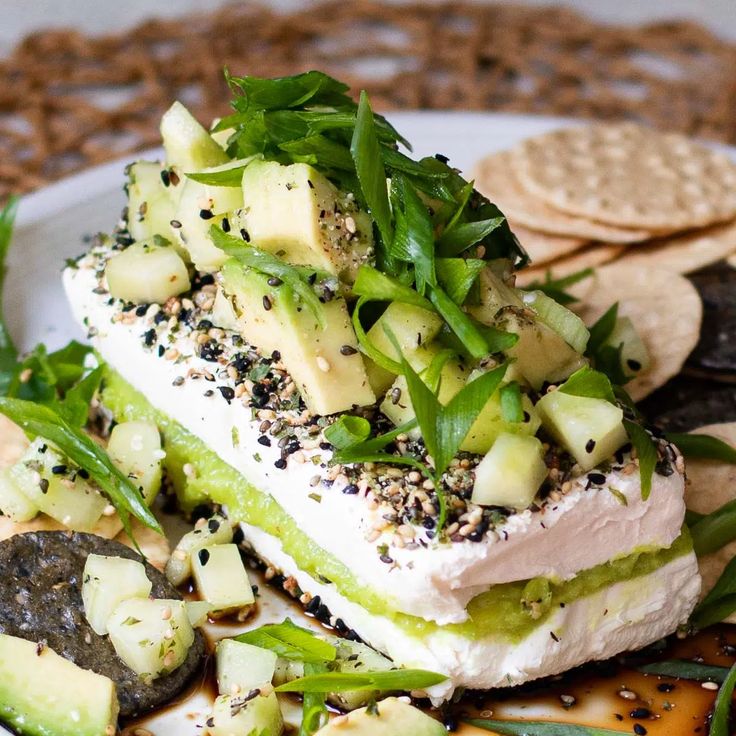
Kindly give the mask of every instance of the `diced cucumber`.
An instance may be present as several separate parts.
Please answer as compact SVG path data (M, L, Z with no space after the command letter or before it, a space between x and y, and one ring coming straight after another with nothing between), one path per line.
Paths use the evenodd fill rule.
M208 736L280 736L283 732L283 719L276 694L272 692L266 696L258 695L249 699L247 693L241 696L222 695L215 700L212 715L208 721L207 732Z
M28 521L36 517L39 512L39 508L19 489L10 474L9 469L3 468L0 472L0 512L15 522L23 522Z
M107 451L112 461L141 491L147 504L151 504L161 487L163 454L160 434L157 426L150 422L132 421L118 424L112 430L107 447Z
M227 259L226 255L214 245L209 235L210 227L214 224L223 227L223 220L229 221L225 228L230 228L238 232L233 213L243 207L243 197L241 187L215 186L203 184L187 178L182 187L181 195L176 211L176 218L182 226L174 229L181 246L187 250L192 261L199 271L217 271ZM230 161L226 164L203 170L207 172L216 172L242 166L243 161Z
M287 659L279 657L276 663L273 679L273 684L277 686L290 681L303 677L305 673L304 663L300 661Z
M570 395L558 390L546 394L537 402L536 407L544 427L574 458L584 471L590 470L611 456L629 440L623 424L623 411L618 407L603 399Z
M234 544L220 544L199 549L192 559L193 575L199 595L213 606L212 616L219 616L236 612L240 614L246 613L255 602L253 590L238 547Z
M353 673L389 671L394 668L394 664L389 659L365 644L344 639L335 638L330 640L337 648L337 656L336 661L339 672ZM375 691L356 690L330 693L327 696L328 701L341 709L351 711L361 707L378 698L381 692Z
M105 271L109 290L112 296L129 302L146 304L153 303L163 304L171 297L187 291L190 287L189 275L185 264L181 257L171 245L157 245L152 241L144 241L130 246L107 262Z
M397 427L415 418L415 413L411 400L405 376L401 375L396 378L380 406L381 410ZM441 404L447 404L463 387L467 383L468 371L461 362L451 357L444 365L441 371L438 397ZM434 344L416 348L406 359L419 374L427 383L427 371L432 361L440 353L440 348ZM420 437L420 431L418 427L409 433L415 437Z
M149 682L176 669L185 661L188 652L194 641L194 633L183 601L170 599L131 598L120 603L109 618L107 626L110 639L120 659L144 681Z
M212 610L212 605L206 601L185 601L185 605L190 622L193 628L200 628L207 622L209 615Z
M107 624L111 615L120 603L131 598L146 598L151 593L152 583L148 578L143 564L131 559L90 554L87 559L84 570L82 589L82 598L86 617L92 628L99 635L107 635Z
M604 344L618 349L621 345L621 367L625 376L632 378L641 373L646 372L650 365L651 359L647 348L629 317L619 317L610 335Z
M173 585L178 586L186 582L192 575L192 555L205 546L228 543L232 541L233 535L232 525L224 516L216 514L207 520L201 520L194 529L183 536L172 553L167 563L165 572L168 579Z
M219 693L225 695L243 695L255 689L271 684L276 667L277 655L268 650L231 639L223 639L216 644L216 669Z
M7 724L19 734L30 736L110 736L117 732L117 719L119 708L115 685L111 679L79 667L47 647L21 638L0 634L0 721Z
M575 314L541 291L535 290L523 293L523 303L534 311L541 322L545 324L559 335L575 350L579 353L584 353L590 336L584 322Z
M221 286L218 286L215 297L214 303L210 317L210 320L214 326L219 327L226 330L239 331L240 327L235 310L230 300L225 294Z
M109 503L94 485L82 477L85 473L78 470L46 440L37 437L31 444L19 462L9 469L9 476L16 486L39 510L70 529L85 531L91 531Z
M536 320L532 312L512 307L505 307L497 314L496 327L518 335L518 342L505 352L509 357L515 359L517 368L533 388L538 389L546 382L556 382L564 380L577 370L587 364L586 359L566 343L564 339L546 325Z
M498 312L503 308L508 306L523 307L523 303L520 295L514 287L509 285L496 273L492 267L488 266L481 271L479 278L480 304L468 306L468 311L474 318L486 325L493 325Z
M181 103L176 101L162 117L160 129L166 154L166 160L169 165L176 165L185 173L195 172L207 167L216 166L228 162L229 158L223 149Z
M544 462L544 451L541 441L535 437L509 433L500 433L490 450L475 469L475 479L471 501L480 505L502 506L519 510L528 509L547 474L547 468Z
M392 302L367 333L367 337L374 346L388 357L398 361L399 356L386 330L391 330L398 343L402 354L408 358L420 347L432 341L440 331L442 324L441 318L435 313L417 306L396 302ZM369 358L365 358L366 370L371 387L375 393L379 395L385 392L391 385L396 375L379 365Z
M513 433L534 436L539 429L541 421L531 401L527 395L522 393L522 406L524 413L524 420L517 423L512 423L504 421L501 408L500 392L496 391L489 399L469 431L461 446L461 451L486 454L501 433ZM472 373L469 380L476 378ZM512 363L510 368L516 364Z
M127 187L128 195L128 229L131 236L135 241L150 239L156 234L169 239L173 236L170 223L175 217L175 200L172 192L173 186L165 187L162 177L163 167L159 162L139 161L128 167L129 182Z

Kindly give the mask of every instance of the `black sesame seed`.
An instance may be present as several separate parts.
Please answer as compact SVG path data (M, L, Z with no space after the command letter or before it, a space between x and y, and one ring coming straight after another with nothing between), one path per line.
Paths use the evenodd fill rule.
M353 495L358 493L360 488L355 484L349 484L343 487L342 492L347 495Z
M209 550L205 549L200 549L198 552L198 558L201 565L204 566L207 564L210 558L210 554Z
M380 561L386 564L393 564L393 559L387 554L383 554L379 557Z
M589 481L593 484L598 485L602 485L606 482L606 477L601 473L589 473L587 477Z
M49 486L49 482L46 478L42 478L39 482L39 487L42 493L45 494L48 492Z
M270 298L266 295L264 295L262 299L263 308L267 311L271 311L272 305Z
M250 242L250 236L248 232L243 228L241 229L240 230L240 234L242 238L245 242Z
M282 285L283 281L277 277L273 276L268 278L267 282L269 286L276 287Z
M226 218L226 217L222 219L221 226L223 231L227 233L230 232L231 227L228 218Z
M344 356L349 356L354 355L358 352L357 349L352 346L348 345L343 345L340 349L340 353Z
M208 220L213 218L214 217L214 213L210 210L206 209L201 209L199 213L200 218L204 220Z
M279 362L281 359L281 355L280 351L276 350L274 350L271 355L272 360L275 362Z
M175 229L178 229L182 227L182 223L179 220L173 219L170 222L171 227Z
M208 520L207 524L209 532L214 533L218 531L221 525L219 519L213 518Z
M287 467L287 463L285 459L281 458L280 458L274 462L274 466L278 469L284 469Z
M235 392L231 387L227 386L218 386L218 390L219 390L222 396L228 403L228 404L232 401L235 396Z
M159 324L167 320L167 316L166 315L163 311L158 311L154 317L154 323L158 325Z
M214 324L209 320L203 319L197 324L197 329L201 331L206 331L212 328Z
M157 337L155 329L151 328L145 332L143 336L144 342L146 346L151 347L156 341Z
M643 725L636 723L638 724L634 724L633 729L634 733L638 736L646 736L647 732L647 730Z
M62 464L58 465L56 465L52 467L52 473L56 475L61 475L65 474L67 470L67 466Z
M164 169L160 172L160 176L163 183L165 187L169 187L171 182L170 179L170 173L168 169Z
M320 449L324 451L331 450L333 445L329 442L321 442L319 445Z
M218 357L222 354L223 348L214 340L210 340L199 347L199 356L204 360L212 362L217 362Z
M270 438L265 435L261 435L257 440L260 445L267 447L271 447L271 442Z
M146 304L141 304L135 309L136 316L141 317L145 315L148 309L148 305Z
M585 446L585 450L588 454L592 453L595 448L597 442L593 439L589 439L586 444Z
M665 693L669 693L675 690L676 685L672 683L659 683L657 686L657 691Z
M90 476L88 471L84 468L80 468L78 471L79 478L80 477L85 480L88 480Z
M627 365L630 369L634 371L638 371L641 370L642 366L640 362L633 359L628 359L627 361Z
M647 719L651 717L651 712L648 708L642 707L637 707L631 711L629 715L633 719Z
M446 164L449 160L448 157L442 154L438 153L434 155L435 159L441 162Z
M164 345L160 344L158 347L157 354L158 352L158 357L162 357L163 356L165 352L165 348Z
M233 543L239 546L245 541L245 537L243 529L239 526L237 526L233 533Z

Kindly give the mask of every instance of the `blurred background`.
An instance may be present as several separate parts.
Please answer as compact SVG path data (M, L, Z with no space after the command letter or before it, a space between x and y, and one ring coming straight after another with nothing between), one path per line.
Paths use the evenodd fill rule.
M370 93L378 109L415 109L496 110L606 119L633 119L723 142L736 142L736 0L533 0L501 4L475 1L410 3L387 0L232 2L217 0L146 1L142 0L2 0L3 21L0 25L0 201L11 192L28 191L71 172L158 143L158 117L178 97L204 120L227 112L229 95L221 70L226 65L236 73L275 76L319 67Z

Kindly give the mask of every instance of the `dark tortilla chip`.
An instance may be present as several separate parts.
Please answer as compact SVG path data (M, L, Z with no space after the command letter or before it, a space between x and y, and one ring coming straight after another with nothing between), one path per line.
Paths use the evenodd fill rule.
M199 631L183 665L170 674L145 685L117 656L109 638L98 636L86 621L81 594L83 571L87 557L91 553L142 560L136 552L118 542L89 534L54 531L20 534L0 543L0 632L36 642L45 641L50 648L79 666L108 677L116 683L121 717L137 716L165 704L182 691L202 667L205 654L204 636ZM152 583L152 595L157 598L182 598L178 592L158 570L146 563L146 572Z

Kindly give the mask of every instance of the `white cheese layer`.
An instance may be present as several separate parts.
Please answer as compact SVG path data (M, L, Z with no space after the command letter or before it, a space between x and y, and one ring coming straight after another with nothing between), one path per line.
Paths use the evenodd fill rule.
M700 580L694 552L680 556L649 574L613 584L556 610L552 615L519 643L491 636L473 640L446 630L439 630L421 638L412 637L390 619L373 614L339 594L334 585L324 585L300 570L292 558L283 552L279 540L250 525L242 524L246 540L258 555L286 575L295 577L301 589L320 598L334 616L340 618L374 648L386 654L399 666L423 668L448 675L448 682L431 688L428 694L435 700L447 700L456 687L479 689L512 686L565 671L589 661L606 659L624 651L635 650L671 633L687 619L700 593Z
M338 480L330 487L315 487L312 481L321 468L309 461L317 451L326 463L330 453L320 450L291 455L284 471L273 466L280 457L279 447L265 447L258 443L260 420L252 420L252 411L236 400L228 403L215 387L231 383L223 366L197 357L191 339L179 337L164 347L175 348L182 354L176 361L157 356L156 349L143 346L142 334L152 326L145 317L113 321L120 308L108 305L109 295L93 292L98 285L92 258L87 257L77 269L66 269L64 283L74 314L103 358L158 409L190 431L264 493L271 494L302 530L322 548L345 564L362 583L378 591L394 609L443 624L467 620L466 605L474 596L493 585L541 576L569 579L579 571L630 553L641 546L668 547L678 536L684 515L683 476L676 472L668 477L655 475L650 500L642 501L638 472L609 472L604 486L587 488L587 477L583 475L557 503L547 503L543 509L515 514L501 527L485 535L481 541L439 544L426 538L420 526L416 534L427 544L413 549L390 547L391 565L383 561L377 547L392 540L386 531L376 538L376 527L381 525L380 511L371 508L362 497L341 492L348 479ZM217 383L183 378L191 369L215 372Z

